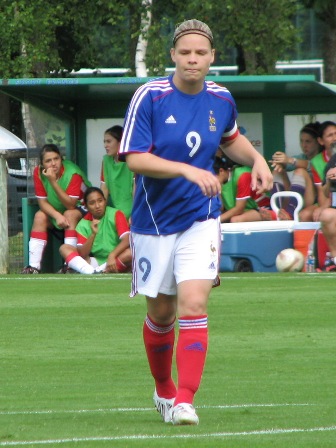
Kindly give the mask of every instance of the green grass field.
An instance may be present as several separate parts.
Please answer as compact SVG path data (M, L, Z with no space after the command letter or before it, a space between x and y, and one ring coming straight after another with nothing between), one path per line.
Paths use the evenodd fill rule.
M176 427L163 423L152 402L153 384L149 371L142 342L142 330L145 308L143 297L129 298L130 275L82 276L76 275L0 276L0 326L1 348L0 375L0 447L128 447L262 447L336 447L336 375L335 348L336 318L335 274L246 274L226 273L221 275L222 285L213 290L209 304L210 345L203 380L194 402L201 422L197 427Z

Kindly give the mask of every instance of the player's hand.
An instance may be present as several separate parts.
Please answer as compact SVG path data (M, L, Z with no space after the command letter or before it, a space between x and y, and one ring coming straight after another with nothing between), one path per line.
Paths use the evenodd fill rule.
M57 176L56 173L52 167L51 167L44 169L42 172L45 177L51 182L51 181L55 181L57 180Z
M57 214L56 220L55 218L57 226L62 229L66 229L69 228L70 224L68 220L63 216L65 215L59 214L58 216Z
M266 162L263 158L258 159L253 166L251 175L252 179L251 184L252 191L256 191L257 194L261 194L271 190L273 186L273 177L271 172Z
M106 272L113 273L117 273L118 271L117 267L116 258L112 253L110 253L107 260L106 265L105 273Z
M216 196L221 193L221 185L217 177L212 173L208 171L188 165L186 165L186 170L185 175L186 179L194 183L199 186L203 194L208 197L212 197Z
M336 169L335 167L330 169L329 169L326 174L326 179L328 179L332 181L336 181Z
M276 163L272 161L270 161L271 165L271 168L272 166L274 172L281 173L284 171L284 165L282 164Z
M278 151L274 153L272 157L272 161L279 164L284 164L284 165L288 163L288 158L285 152Z
M91 226L92 232L95 234L97 234L98 230L98 228L100 220L96 219L92 219Z

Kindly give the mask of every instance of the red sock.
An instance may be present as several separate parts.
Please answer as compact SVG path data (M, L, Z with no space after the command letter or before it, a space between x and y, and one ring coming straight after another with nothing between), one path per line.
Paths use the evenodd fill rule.
M175 397L176 393L176 387L172 378L172 359L174 346L175 334L174 328L175 320L169 326L163 326L155 323L147 316L143 328L144 343L151 372L155 381L157 393L160 397L169 399Z
M204 367L206 357L208 342L207 314L201 316L186 316L179 318L179 336L176 351L176 355L178 378L178 389L174 405L181 403L188 403L192 404L194 396L199 387Z

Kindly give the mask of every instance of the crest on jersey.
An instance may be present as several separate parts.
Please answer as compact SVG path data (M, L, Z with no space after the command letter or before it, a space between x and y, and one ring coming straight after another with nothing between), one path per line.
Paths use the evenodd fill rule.
M211 109L209 112L209 129L211 132L215 132L216 130L216 120L214 116L213 117L213 112Z

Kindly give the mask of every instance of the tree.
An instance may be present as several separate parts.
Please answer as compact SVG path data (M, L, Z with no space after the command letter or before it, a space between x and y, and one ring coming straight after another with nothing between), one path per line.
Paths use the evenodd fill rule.
M333 0L302 0L303 5L308 8L312 8L319 19L326 25L325 30L323 46L323 55L325 66L325 82L336 84L336 2Z
M296 0L226 0L224 8L225 17L221 24L222 33L225 37L226 45L231 45L236 47L237 51L237 63L239 73L250 74L270 74L276 72L275 65L277 60L287 59L288 55L288 50L292 48L298 38L298 30L294 29L293 18L297 10L297 4ZM217 26L216 33L219 31Z
M154 2L153 7L152 27L155 31L155 35L165 36L168 28L171 36L173 25L186 19L195 17L208 23L213 31L217 55L217 63L225 65L228 53L232 54L232 48L235 49L239 73L252 74L261 74L274 73L276 61L289 58L290 51L298 40L298 31L294 25L293 18L299 7L297 0L227 0L223 2L205 2L201 0L193 0L186 2L182 0L172 0L168 2ZM169 65L167 41L163 39L159 42L155 42L149 37L149 43L147 62L148 68L152 70L154 61L163 60L163 54ZM151 45L155 44L155 55L152 51ZM161 51L157 46L161 44Z

